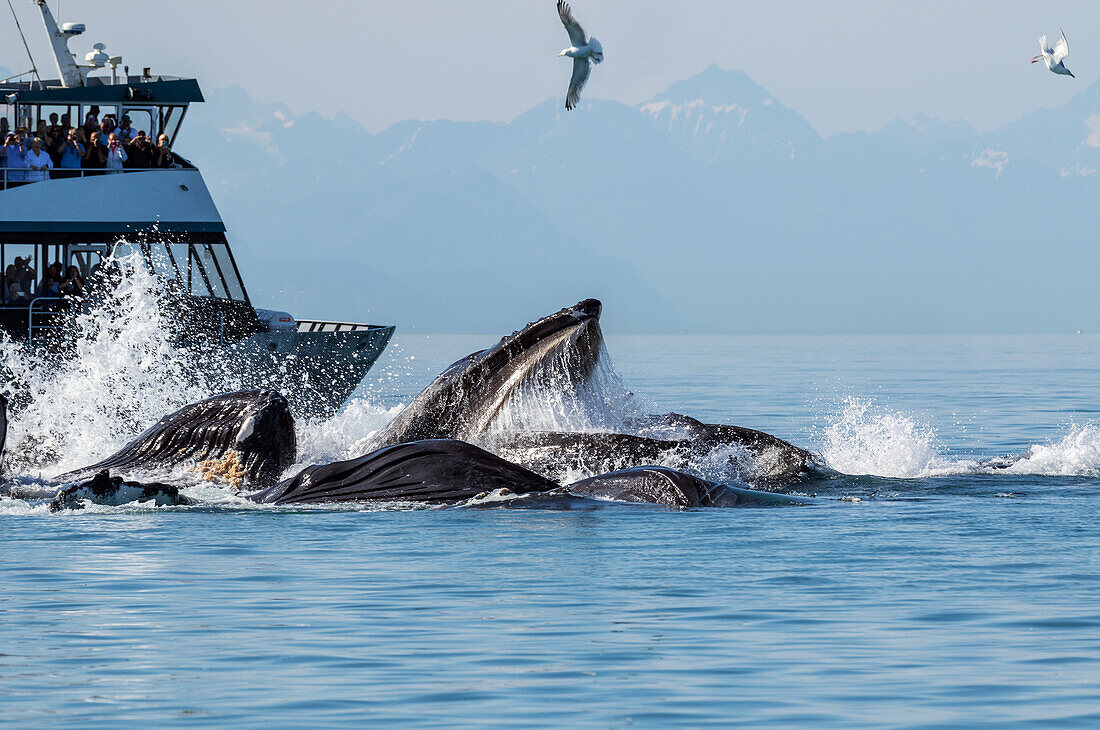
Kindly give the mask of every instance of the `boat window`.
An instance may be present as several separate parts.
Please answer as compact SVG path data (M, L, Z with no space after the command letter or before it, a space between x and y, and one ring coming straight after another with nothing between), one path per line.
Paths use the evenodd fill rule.
M180 281L181 277L177 271L165 243L155 242L144 246L149 263L156 274L170 281Z
M144 131L148 137L155 142L157 135L154 125L154 119L152 109L144 108L122 107L122 115L129 116L131 121L131 129L134 137L138 131Z
M227 298L228 296L225 290L223 278L220 271L211 244L196 244L194 248L199 252L202 266L206 273L209 281L209 285L214 296L220 298Z
M69 265L76 265L81 275L85 280L90 277L93 267L97 266L108 254L109 248L107 244L71 244L69 248Z
M207 247L213 254L217 269L223 282L225 290L229 298L241 301L246 299L243 286L227 246L223 244L208 244Z
M189 246L188 256L189 266L190 290L193 295L211 297L210 289L207 283L207 278L202 266L198 255L193 246Z

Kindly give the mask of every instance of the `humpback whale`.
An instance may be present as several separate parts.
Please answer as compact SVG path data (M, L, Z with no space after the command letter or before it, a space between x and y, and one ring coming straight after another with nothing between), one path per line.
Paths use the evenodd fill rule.
M603 339L599 323L602 306L598 300L588 299L537 320L506 337L491 348L471 354L448 367L389 424L371 437L370 444L375 448L425 439L457 439L477 443L498 455L550 478L576 468L591 473L658 463L668 466L683 466L721 446L735 446L743 449L751 465L735 464L745 476L775 489L805 473L811 454L773 436L747 428L704 423L679 413L632 418L621 425L626 433L526 432L503 434L491 431L492 422L509 398L525 385L541 383L554 388L578 388L587 382L598 366Z
M266 490L247 496L255 502L281 504L380 501L420 502L434 504L452 504L465 501L482 493L503 489L519 494L552 491L557 484L469 443L448 439L431 439L388 446L358 458L309 467L294 477Z
M116 453L95 464L54 477L59 482L84 481L107 469L117 474L130 475L170 469L190 464L207 479L221 477L237 488L262 488L276 483L284 470L296 461L296 439L293 420L286 399L278 392L253 390L219 395L187 406L163 418Z
M493 451L547 477L579 471L594 474L636 466L655 465L685 467L723 446L739 447L744 452L723 456L730 462L731 470L775 490L804 475L812 454L768 434L743 427L708 424L677 414L648 417L656 421L695 424L687 431L677 429L666 432L644 429L649 435L595 432L551 432L531 431L505 435L493 440Z
M711 482L671 468L654 466L641 466L595 476L569 485L562 490L573 496L622 502L656 504L674 508L715 507L729 508L755 506L771 506L805 504L813 500Z
M180 494L177 487L159 483L142 483L125 481L119 477L111 477L107 470L98 473L92 480L62 489L49 504L48 508L52 513L67 509L75 510L83 508L85 502L111 506L119 506L133 502L144 503L152 502L157 506L172 506L193 505L194 501Z
M522 385L546 373L549 366L555 369L555 382L561 387L577 386L586 381L597 364L603 335L598 324L602 306L598 300L588 299L533 322L504 338L493 347L472 354L452 364L413 400L390 424L379 431L371 440L375 448L418 440L447 438L474 441L483 435L510 395Z
M269 489L246 496L257 503L304 504L377 501L456 505L490 492L519 495L541 495L660 505L676 508L764 506L807 503L805 499L710 482L671 468L652 466L637 467L592 477L564 487L469 443L451 439L433 439L389 446L355 459L311 467Z

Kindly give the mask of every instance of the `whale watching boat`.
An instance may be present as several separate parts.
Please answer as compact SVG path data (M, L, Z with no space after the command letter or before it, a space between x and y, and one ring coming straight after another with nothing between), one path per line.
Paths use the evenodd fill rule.
M242 388L275 388L283 391L300 415L327 415L336 411L354 391L389 342L395 327L296 318L287 313L254 308L226 236L226 228L198 168L172 148L190 105L204 100L196 79L153 74L149 68L134 76L98 42L80 65L68 48L69 41L86 30L82 23L57 24L45 0L32 0L40 10L59 78L43 81L34 70L0 81L0 144L21 129L41 133L43 122L64 135L71 128L110 118L109 126L142 131L155 144L162 138L169 146L162 151L150 145L126 165L112 167L106 147L99 167L71 163L46 171L37 170L26 154L21 167L0 155L0 271L6 275L0 312L0 327L11 338L49 352L66 353L66 335L75 336L73 312L98 313L93 296L68 296L41 290L44 274L56 261L70 287L95 293L94 281L112 281L103 271L119 273L118 260L139 261L171 291L171 310L180 323L179 340L234 376L232 382ZM13 287L7 275L12 265L24 273L25 284ZM72 287L71 279L78 278L83 286ZM34 144L26 137L28 155Z

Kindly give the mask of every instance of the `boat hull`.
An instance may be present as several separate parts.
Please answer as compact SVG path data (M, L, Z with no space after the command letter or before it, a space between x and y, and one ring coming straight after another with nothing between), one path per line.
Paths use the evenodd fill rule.
M286 395L295 417L317 418L331 416L347 401L386 347L394 332L393 326L380 326L362 330L327 332L277 331L259 333L234 343L228 343L216 353L222 364L240 383L242 388L274 389Z

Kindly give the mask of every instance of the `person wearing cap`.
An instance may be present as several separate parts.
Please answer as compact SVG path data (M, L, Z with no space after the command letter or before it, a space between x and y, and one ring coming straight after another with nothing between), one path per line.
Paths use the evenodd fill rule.
M54 166L53 160L48 153L43 150L43 143L41 138L35 137L29 150L25 152L24 159L27 170L24 174L26 181L31 182L44 181L50 179L49 172Z

